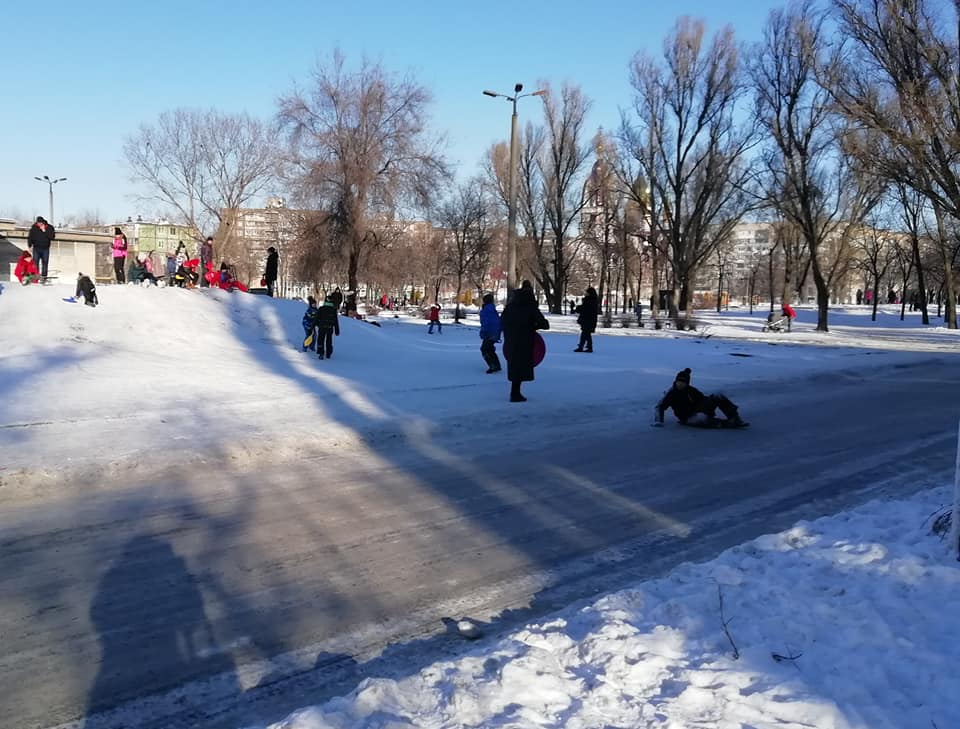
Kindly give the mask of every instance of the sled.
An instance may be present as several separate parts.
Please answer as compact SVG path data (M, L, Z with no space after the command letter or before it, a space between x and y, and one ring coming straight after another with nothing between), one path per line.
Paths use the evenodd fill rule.
M534 333L533 353L533 357L532 359L534 368L537 366L545 359L546 349L545 341L538 331Z
M303 347L305 350L310 348L314 341L314 335L312 331L308 333L303 342Z
M739 424L734 424L723 418L715 418L711 420L702 420L690 421L680 424L686 427L705 429L743 429L749 427L750 423L746 422L742 422Z

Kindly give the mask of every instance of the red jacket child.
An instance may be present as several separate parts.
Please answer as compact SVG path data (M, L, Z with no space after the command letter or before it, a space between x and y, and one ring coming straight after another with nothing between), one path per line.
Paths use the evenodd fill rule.
M428 320L434 322L440 322L440 308L435 304L430 307L428 316Z
M39 279L39 272L32 258L32 253L28 250L24 250L18 259L15 269L15 275L22 285L27 285L31 283L36 283Z
M791 320L796 318L796 312L789 303L784 302L782 305L782 313L786 316Z

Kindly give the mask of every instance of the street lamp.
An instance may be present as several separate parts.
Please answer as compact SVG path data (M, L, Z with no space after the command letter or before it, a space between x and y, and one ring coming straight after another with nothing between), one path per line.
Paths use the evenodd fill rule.
M49 224L54 225L53 185L59 182L68 180L65 178L61 178L51 179L49 176L45 175L41 178L36 176L34 179L42 182L46 182L49 186Z
M508 300L518 287L517 274L516 219L517 212L516 195L517 146L516 142L517 124L517 102L519 98L531 96L543 96L548 92L544 89L525 94L521 94L523 87L521 83L516 83L513 96L484 89L483 94L494 98L501 97L512 103L511 131L510 144L510 165L508 179L508 256L507 278Z

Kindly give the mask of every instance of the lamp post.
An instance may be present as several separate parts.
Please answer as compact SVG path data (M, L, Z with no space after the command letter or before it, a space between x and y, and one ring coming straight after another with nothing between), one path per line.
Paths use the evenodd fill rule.
M507 278L508 300L518 287L517 274L516 219L516 180L517 156L518 152L516 140L517 128L517 102L519 98L530 96L543 96L547 90L539 90L525 94L521 94L523 87L521 83L516 83L513 96L484 89L483 94L494 98L501 97L512 103L511 131L510 142L510 165L508 179L508 255Z
M773 270L773 259L775 248L771 248L768 253L768 271L769 281L770 303L770 313L773 313L774 309L774 293Z
M49 189L49 221L50 225L55 225L54 218L54 206L53 185L59 182L68 180L65 178L60 178L52 179L45 174L42 178L35 176L35 180L48 183Z

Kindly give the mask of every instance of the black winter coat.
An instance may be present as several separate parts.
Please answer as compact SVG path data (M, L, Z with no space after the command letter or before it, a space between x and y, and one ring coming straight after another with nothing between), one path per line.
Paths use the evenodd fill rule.
M28 246L39 250L49 249L51 242L55 237L55 230L53 226L49 224L46 225L46 230L41 230L38 224L34 223L31 227L28 234Z
M534 381L533 349L536 329L549 329L549 323L542 314L532 293L525 289L520 289L505 307L501 316L501 324L504 341L503 352L508 364L508 380L512 382Z
M264 278L268 281L276 281L278 274L278 260L279 258L278 253L274 252L269 254L267 258Z
M599 300L597 295L586 295L583 300L581 305L576 308L576 311L579 315L577 321L580 326L582 331L590 333L595 332L597 324L599 307Z
M664 412L671 407L675 415L682 423L700 411L700 407L706 397L703 393L693 386L688 385L682 390L672 387L664 396L658 405L658 419L662 421Z
M319 307L317 315L317 326L321 329L333 329L338 337L340 333L337 310L332 302L326 302Z

